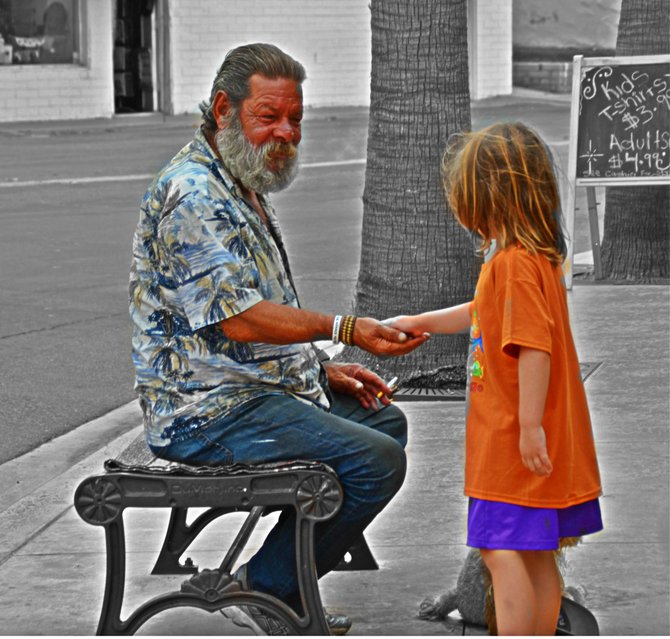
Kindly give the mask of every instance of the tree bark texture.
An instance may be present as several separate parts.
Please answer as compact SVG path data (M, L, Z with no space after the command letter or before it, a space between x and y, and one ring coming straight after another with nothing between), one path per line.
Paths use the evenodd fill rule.
M411 314L464 302L472 298L480 264L469 236L456 222L446 206L440 179L440 161L450 135L471 128L467 49L467 0L371 0L372 53L370 117L368 137L360 270L356 290L355 311L357 315L384 318L400 314ZM399 375L402 383L427 375L434 381L455 378L456 385L463 383L468 340L466 335L435 337L417 351L401 358L378 358L354 349L346 349L342 359L355 359L386 376Z
M667 283L670 276L670 186L610 187L606 189L606 202L602 248L603 278L609 280L636 283ZM622 0L617 39L616 56L670 54L670 0Z

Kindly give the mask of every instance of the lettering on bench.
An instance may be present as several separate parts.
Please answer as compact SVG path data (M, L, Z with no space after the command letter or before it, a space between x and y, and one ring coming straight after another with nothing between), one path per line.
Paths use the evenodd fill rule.
M184 483L186 484L171 484L171 494L175 496L186 496L191 497L217 495L241 495L246 493L248 489L244 486L240 485L224 486L213 484L204 485L198 484Z

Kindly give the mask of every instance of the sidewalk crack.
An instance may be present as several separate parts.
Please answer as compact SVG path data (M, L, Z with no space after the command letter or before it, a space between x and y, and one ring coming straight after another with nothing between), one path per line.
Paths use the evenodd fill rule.
M125 312L119 312L117 313L113 313L97 316L80 319L53 325L5 335L0 336L0 340L50 331L59 328L71 326L79 324L122 316L126 314Z

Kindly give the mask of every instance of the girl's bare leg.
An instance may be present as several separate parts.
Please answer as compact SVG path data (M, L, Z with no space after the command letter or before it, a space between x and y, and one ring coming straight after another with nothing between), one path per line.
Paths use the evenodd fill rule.
M532 635L536 632L537 620L537 610L535 586L528 571L527 564L523 557L524 552L509 550L492 550L480 549L482 559L492 575L496 621L499 635ZM555 627L549 634L554 635Z
M536 623L534 635L555 635L561 602L561 587L560 576L553 551L528 551L521 553L534 588L536 605Z

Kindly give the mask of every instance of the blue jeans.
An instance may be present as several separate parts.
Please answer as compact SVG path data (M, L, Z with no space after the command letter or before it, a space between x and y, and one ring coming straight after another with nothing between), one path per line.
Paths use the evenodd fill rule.
M301 459L324 462L336 471L344 492L342 508L333 519L317 524L315 528L315 553L318 576L324 575L337 565L351 545L400 489L406 473L407 422L403 413L393 404L376 411L364 409L355 398L334 393L330 412L305 404L288 395L274 394L250 401L195 433L191 438L154 450L161 458L197 465L218 465L239 462L257 463ZM269 593L295 607L299 605L295 550L295 511L283 513L259 550L247 563L247 574L251 588Z

